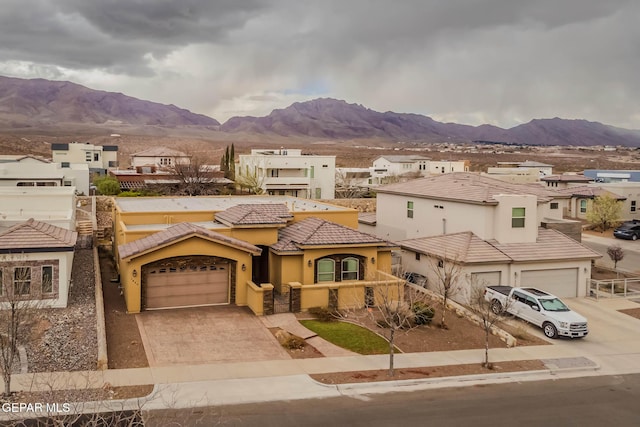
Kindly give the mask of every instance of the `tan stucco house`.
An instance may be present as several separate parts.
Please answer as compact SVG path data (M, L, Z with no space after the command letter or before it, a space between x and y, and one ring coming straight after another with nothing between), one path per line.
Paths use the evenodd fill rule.
M586 282L591 275L591 261L600 255L578 243L579 238L569 238L580 225L577 221L563 220L562 208L571 195L561 194L538 184L520 184L510 183L471 173L452 173L379 188L377 199L377 209L375 221L370 218L363 219L360 229L397 243L402 249L402 269L429 277L428 286L435 286L433 270L438 261L452 262L460 265L464 273L460 277L459 287L463 289L458 297L462 299L470 297L472 283L499 284L517 286L535 286L564 297L585 296Z
M373 287L398 282L391 274L391 251L394 247L384 240L357 230L357 210L286 196L255 196L215 197L158 198L116 198L114 206L114 250L128 312L136 313L142 310L218 304L232 304L249 307L257 314L274 313L274 294L288 297L290 311L298 311L316 307L362 305Z

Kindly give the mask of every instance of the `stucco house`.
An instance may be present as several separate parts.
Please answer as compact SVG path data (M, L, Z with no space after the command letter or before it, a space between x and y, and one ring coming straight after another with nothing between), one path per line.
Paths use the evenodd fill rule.
M276 150L252 149L250 154L239 154L239 164L235 172L236 178L241 180L251 176L258 186L262 188L265 194L297 197L309 199L333 199L335 195L336 171L335 162L336 156L303 154L301 149L287 149L283 148Z
M378 191L376 220L369 218L361 223L361 230L375 233L379 237L393 241L402 248L402 268L429 277L429 286L434 286L433 266L443 262L453 262L461 265L464 271L459 287L465 289L458 298L469 298L473 282L519 286L524 285L539 287L562 296L584 296L586 292L586 280L590 277L592 260L600 256L566 235L580 229L579 222L563 219L561 202L568 200L571 196L561 194L537 184L513 184L470 173L454 173L381 187Z
M399 282L391 273L391 250L395 247L384 240L357 230L357 211L306 199L273 196L169 198L116 198L114 208L114 251L128 312L136 313L142 310L202 305L229 304L247 306L257 314L274 313L274 294L288 297L287 311L302 311L315 307L362 305L374 287Z
M17 296L19 300L37 300L40 307L67 307L75 245L78 233L36 220L30 219L28 221L15 225L0 233L0 306L9 299L15 301Z
M0 187L0 232L10 227L24 222L31 218L69 230L74 231L76 226L76 204L75 187L29 187Z
M191 156L183 152L165 147L154 147L143 151L135 153L131 155L131 165L133 169L142 168L144 169L138 171L141 173L152 173L151 168L170 168L180 164L187 165L191 163ZM144 168L148 168L146 171Z
M0 186L15 187L74 187L77 192L87 195L89 194L89 167L85 164L68 164L54 163L25 156L14 161L8 161L0 162Z
M86 143L73 142L71 143L52 143L51 146L53 163L60 163L63 167L68 167L72 164L86 164L91 172L102 175L106 174L108 169L118 167L118 146L112 145L106 145L102 146Z

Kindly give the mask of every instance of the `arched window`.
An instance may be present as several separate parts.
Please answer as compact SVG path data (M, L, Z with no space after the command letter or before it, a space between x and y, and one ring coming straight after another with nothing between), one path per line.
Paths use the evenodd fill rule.
M359 280L359 260L356 258L350 257L342 260L342 281L349 280Z
M329 258L325 258L318 261L317 266L317 282L331 282L335 281L335 261Z

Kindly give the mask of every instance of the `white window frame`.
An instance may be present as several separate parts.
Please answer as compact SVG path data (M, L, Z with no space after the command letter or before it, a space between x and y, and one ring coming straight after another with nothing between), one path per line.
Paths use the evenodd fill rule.
M317 270L316 281L317 283L328 282L335 282L335 260L328 258L323 258L317 261ZM321 264L328 264L330 262L332 267L332 271L321 271ZM321 279L321 275L326 276ZM330 279L328 278L330 274Z
M360 268L360 259L353 257L348 257L341 260L341 280L343 281L356 280L360 280L359 272ZM344 265L348 265L350 261L355 261L355 270L346 270ZM354 279L353 276L344 278L346 277L344 276L355 275Z

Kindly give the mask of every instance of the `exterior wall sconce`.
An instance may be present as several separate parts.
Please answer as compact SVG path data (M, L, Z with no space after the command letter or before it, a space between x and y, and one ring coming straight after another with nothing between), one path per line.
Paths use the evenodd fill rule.
M136 278L138 274L136 269L135 268L132 272L132 276L135 278Z
M371 264L375 264L376 261L374 256L373 258L372 256L371 260Z
M307 264L309 268L312 267L312 261L310 260L308 260Z
M242 264L241 269L242 271L246 271L246 265L244 264Z

